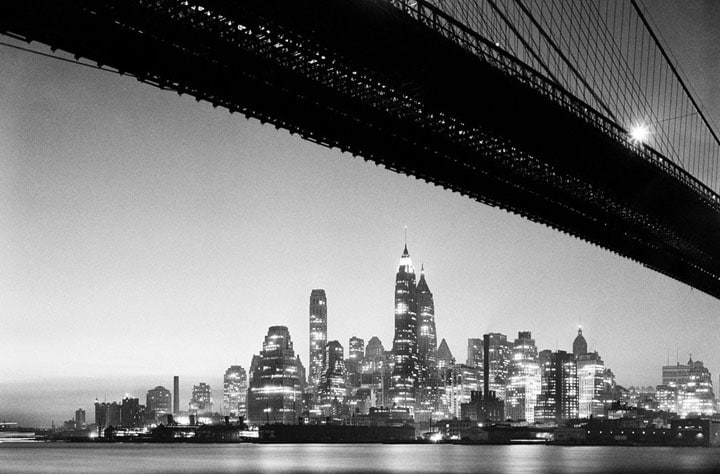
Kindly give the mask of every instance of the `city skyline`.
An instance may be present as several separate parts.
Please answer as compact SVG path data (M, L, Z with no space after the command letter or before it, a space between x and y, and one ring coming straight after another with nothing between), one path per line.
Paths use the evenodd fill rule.
M512 336L520 331L531 330L539 348L570 350L580 319L591 351L597 349L622 385L657 385L666 359L685 361L689 352L719 374L720 357L712 340L704 335L718 332L718 300L596 247L425 183L321 147L193 99L139 84L135 80L2 48L0 54L8 68L0 72L0 122L3 168L0 225L3 244L0 255L8 271L2 277L2 359L10 362L0 368L0 416L19 420L30 403L43 424L68 418L79 406L87 410L95 397L113 400L132 390L137 398L156 385L172 387L172 375L181 375L184 405L194 384L205 381L217 391L226 368L237 363L247 369L270 325L287 325L303 362L308 367L307 297L312 288L325 288L328 302L328 338L346 345L349 337L378 338L390 349L393 331L391 286L402 244L402 226L409 226L408 247L416 262L422 261L434 296L438 341L446 339L454 355L462 359L468 338L495 331ZM653 18L673 41L673 50L716 123L720 115L714 75L693 62L693 40L681 36L682 26L703 18L672 16L665 3L653 9ZM197 344L211 345L213 350L199 357L191 348ZM88 401L77 407L79 394Z

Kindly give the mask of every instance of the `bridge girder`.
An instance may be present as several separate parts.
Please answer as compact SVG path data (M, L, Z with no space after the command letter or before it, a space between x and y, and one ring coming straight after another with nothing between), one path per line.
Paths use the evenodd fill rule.
M523 65L516 63L431 9L406 12L384 0L246 0L242 2L145 0L89 1L47 1L6 2L0 5L0 32L27 40L35 40L136 76L139 80L266 121L321 144L347 151L400 173L411 175L566 232L646 265L716 297L720 297L720 205L716 196L652 151L630 144L614 125Z

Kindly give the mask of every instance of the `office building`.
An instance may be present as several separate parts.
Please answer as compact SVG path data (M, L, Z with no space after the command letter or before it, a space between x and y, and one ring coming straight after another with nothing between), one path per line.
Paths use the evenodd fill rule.
M605 406L605 402L603 398L605 368L604 363L597 352L580 354L576 356L578 383L578 398L579 418L601 417L604 416Z
M157 415L161 415L167 413L171 413L171 406L172 408L171 399L172 399L170 391L161 386L156 386L155 388L148 391L146 395L146 409L153 412Z
M309 377L308 382L310 386L317 387L324 372L324 367L323 365L325 357L324 351L327 343L327 299L324 289L313 289L310 294L309 311L309 345L310 349L309 370Z
M296 356L289 331L286 326L272 326L265 337L262 350L259 354L254 356L251 364L248 397L248 418L250 422L257 424L272 422L295 424L302 412L303 400L303 384L301 378L301 371L298 367L299 360Z
M535 341L531 336L531 332L518 332L518 336L513 345L512 354L508 369L508 380L506 388L504 413L506 417L515 420L524 420L530 423L534 422L535 408L537 397L540 393L541 381L540 369Z
M511 348L508 343L506 335L498 333L491 333L483 335L483 348L484 354L483 358L484 374L484 394L494 392L499 400L506 400L505 392L508 379L508 371L511 353Z
M194 385L192 392L191 399L189 403L189 411L195 414L205 414L212 413L213 409L213 401L211 387L202 381L199 385Z
M483 340L482 338L469 338L467 345L467 354L466 365L477 368L481 370L483 369L483 359L484 355Z
M75 427L79 429L83 429L87 426L86 419L86 411L83 409L79 408L79 409L75 411Z
M125 397L122 401L120 408L120 426L127 428L140 428L144 426L145 422L145 407L139 403L139 398Z
M431 384L432 379L437 378L437 342L434 305L433 296L427 284L424 272L424 265L422 265L420 277L416 289L416 294L418 314L418 352L419 378L421 385L426 385Z
M318 390L321 414L325 417L339 417L347 398L347 371L344 359L344 350L341 344L337 341L331 341L326 345L325 352L326 358L324 363L325 371L321 380Z
M236 365L232 365L225 371L223 382L223 414L227 416L236 417L240 416L247 417L247 396L248 384L246 371L242 366Z
M394 366L392 374L392 401L399 408L408 408L413 415L415 409L416 397L416 389L418 377L417 316L416 279L414 269L406 244L405 246L400 261L396 276L394 321L395 327L393 344Z
M578 390L577 367L574 355L561 350L554 352L544 350L538 355L541 369L541 390L535 409L535 421L560 423L565 420L578 418Z

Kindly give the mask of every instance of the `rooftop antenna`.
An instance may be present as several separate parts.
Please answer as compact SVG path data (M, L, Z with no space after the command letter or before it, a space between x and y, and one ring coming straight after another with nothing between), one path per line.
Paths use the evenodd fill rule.
M407 245L407 226L404 226L405 243L405 248Z

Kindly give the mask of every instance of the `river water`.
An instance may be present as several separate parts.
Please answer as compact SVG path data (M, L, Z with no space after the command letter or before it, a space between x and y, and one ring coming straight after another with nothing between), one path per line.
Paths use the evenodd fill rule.
M343 445L283 444L272 445L240 444L226 445L168 444L1 443L0 448L0 473L152 473L323 472L328 473L351 472L446 472L523 473L593 473L720 472L720 448L606 447L523 445L466 446L458 445Z

